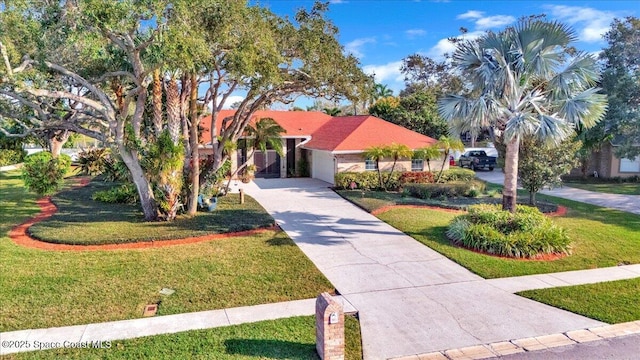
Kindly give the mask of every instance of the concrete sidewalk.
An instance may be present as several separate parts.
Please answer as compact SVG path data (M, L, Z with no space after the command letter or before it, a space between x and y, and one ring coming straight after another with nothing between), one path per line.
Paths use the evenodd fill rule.
M315 299L300 300L252 306L197 312L144 318L55 328L33 329L0 333L0 355L37 350L36 344L51 344L49 348L64 347L65 343L82 343L98 341L102 342L173 333L194 330L205 329L299 316L310 316L315 314ZM350 313L356 312L355 308L341 297L337 296L333 298L343 305L345 312ZM29 346L20 348L4 346L13 341L18 341Z
M629 195L602 193L573 188L567 186L563 186L549 190L544 190L539 193L577 201L636 214L640 214L640 195ZM504 175L500 168L493 171L476 171L476 177L488 182L502 185L504 182Z
M246 192L258 200L305 253L359 312L365 359L382 359L489 343L517 338L525 338L600 326L600 322L523 298L495 286L341 198L328 188L329 184L313 179L259 179L245 187Z

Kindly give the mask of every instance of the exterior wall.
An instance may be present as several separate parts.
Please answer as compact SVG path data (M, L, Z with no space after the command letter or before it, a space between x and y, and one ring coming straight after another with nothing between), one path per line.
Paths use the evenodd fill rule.
M613 146L608 143L603 145L600 151L596 151L592 152L586 171L586 175L591 178L594 174L594 171L598 173L598 176L603 178L622 177L629 177L637 175L640 175L640 172L620 172L620 159L615 156ZM582 168L576 168L571 171L570 175L575 176L582 176Z
M640 172L621 172L620 170L621 160L614 155L612 154L611 158L612 160L611 173L611 177L629 177L636 176L640 175Z
M328 151L312 150L311 153L312 160L311 169L311 177L322 180L328 182L332 184L334 183L335 169L334 155Z
M365 159L359 154L339 154L335 156L337 160L337 172L360 172L365 171ZM411 159L401 159L396 164L395 171L411 171ZM379 163L382 171L390 171L393 165L393 159L385 159ZM442 167L442 158L429 161L431 171L439 171ZM449 161L445 161L444 170L449 169ZM423 171L427 171L428 167L425 160Z

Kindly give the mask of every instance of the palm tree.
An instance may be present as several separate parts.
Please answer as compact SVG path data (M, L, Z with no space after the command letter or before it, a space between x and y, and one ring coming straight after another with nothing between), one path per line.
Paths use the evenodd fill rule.
M393 90L392 90L386 86L388 85L381 84L377 83L379 84L375 84L374 88L372 89L371 98L371 102L373 103L377 100L381 98L383 98L393 96Z
M413 159L419 159L426 160L429 173L431 172L430 161L437 158L441 155L439 147L436 145L432 145L417 150L414 152Z
M366 149L365 150L362 155L365 159L372 160L376 161L376 166L378 174L380 188L385 189L381 171L380 162L382 160L389 155L387 149L383 146L373 146Z
M336 107L332 107L334 108L325 108L324 107L323 112L331 116L338 116L342 111L342 110Z
M443 152L443 160L436 182L439 182L443 173L446 163L449 159L451 152L456 150L460 151L464 151L464 145L461 140L445 136L441 136L435 146Z
M570 43L576 39L574 31L559 22L547 22L536 19L527 19L499 33L487 33L477 40L459 42L453 57L456 66L468 79L473 90L470 96L448 95L439 100L439 111L442 117L448 120L453 129L459 131L478 129L483 126L491 126L506 145L505 164L505 179L502 204L504 210L515 212L520 137L532 135L547 142L558 144L573 132L576 127L593 127L603 116L607 108L606 96L598 93L598 89L594 87L599 77L596 61L589 54L575 53L570 63L566 64Z
M413 151L407 146L403 144L398 144L394 143L384 148L388 156L393 159L393 164L389 176L385 185L385 189L389 185L389 181L390 182L398 160L402 158L411 158L413 155Z

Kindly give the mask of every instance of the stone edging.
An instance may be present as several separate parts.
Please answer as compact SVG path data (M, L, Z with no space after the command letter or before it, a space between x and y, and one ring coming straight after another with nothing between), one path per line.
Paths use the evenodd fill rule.
M423 354L418 354L394 358L391 360L441 360L484 359L495 358L513 354L546 349L577 344L606 339L636 334L640 334L640 321L636 321L577 330L567 332L513 340L440 351Z
M385 212L398 208L423 208L437 210L446 212L459 213L466 212L462 210L447 208L430 205L388 205L374 210L370 212L372 215L376 216ZM564 206L558 205L556 212L545 213L545 215L554 217L559 216L564 216L567 212L567 208Z
M77 245L53 243L39 240L31 237L27 229L34 224L52 216L57 210L56 206L51 201L50 197L45 197L36 201L40 209L40 213L35 216L16 226L9 232L9 236L15 244L25 247L43 250L60 251L97 251L127 249L138 249L155 248L178 245L190 244L220 239L253 235L269 231L276 231L280 229L276 225L264 228L228 233L224 233L207 235L177 239L170 239L166 240L133 242L129 243L93 245ZM89 183L86 179L82 179L74 186L83 186Z

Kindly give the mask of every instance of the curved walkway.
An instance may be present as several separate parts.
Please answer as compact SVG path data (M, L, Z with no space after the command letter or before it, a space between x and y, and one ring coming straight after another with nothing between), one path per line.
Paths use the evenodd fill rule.
M640 195L633 195L613 194L596 192L564 186L548 190L544 190L539 193L571 200L623 211L640 215ZM488 182L501 185L504 184L504 175L500 169L491 172L483 171L476 172L476 177Z
M277 226L237 232L214 234L176 239L152 241L145 241L116 244L88 245L77 245L53 243L39 240L32 237L28 231L29 227L50 217L58 210L52 202L49 196L40 199L36 202L40 209L40 213L22 223L14 228L9 232L9 236L15 244L26 247L43 250L62 251L100 251L130 249L144 249L197 243L233 237L239 237L252 235L269 231L276 231L280 229ZM88 178L80 178L78 183L73 186L84 186L89 183Z
M533 337L599 326L603 323L517 296L490 283L343 199L328 188L329 184L314 179L259 179L245 186L246 192L259 201L283 229L336 287L337 291L359 311L365 359L383 359L521 338Z

